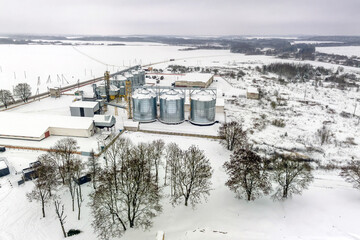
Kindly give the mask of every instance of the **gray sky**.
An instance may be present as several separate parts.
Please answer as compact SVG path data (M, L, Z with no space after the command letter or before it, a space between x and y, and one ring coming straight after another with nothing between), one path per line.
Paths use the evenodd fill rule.
M360 35L360 0L224 0L85 0L0 0L0 33L49 34L69 34L120 35L143 34L148 35L152 34L169 35L286 35L303 34L326 35Z

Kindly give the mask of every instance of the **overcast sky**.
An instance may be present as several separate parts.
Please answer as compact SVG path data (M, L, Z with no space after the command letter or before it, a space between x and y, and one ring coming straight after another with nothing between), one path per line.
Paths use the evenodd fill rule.
M55 34L82 35L86 34L97 35L292 35L299 34L322 35L360 35L360 0L209 0L70 0L0 0L0 33L7 34L17 33L32 34Z

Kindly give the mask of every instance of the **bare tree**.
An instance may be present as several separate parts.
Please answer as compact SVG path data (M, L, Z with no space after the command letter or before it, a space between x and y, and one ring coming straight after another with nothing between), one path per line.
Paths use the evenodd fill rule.
M246 132L242 128L242 124L236 121L230 121L232 122L224 123L222 124L219 129L219 136L222 138L221 142L227 149L231 151L234 150L235 146L239 148L244 148L247 144L247 136Z
M155 170L155 180L158 186L159 178L159 165L161 165L161 159L163 155L165 145L164 141L160 139L161 140L157 140L153 141L151 145L153 145L154 149L154 157L153 155L154 161L153 159Z
M177 166L179 162L179 158L182 156L183 152L176 143L171 143L167 145L166 150L166 154L165 173L165 178L164 185L168 184L167 183L168 177L169 179L171 184L175 182L176 174L175 175L177 167ZM172 185L170 186L171 192L171 197L173 194L173 190L174 186ZM168 172L170 172L170 175L168 175Z
M229 162L225 162L224 166L229 177L229 178L226 184L231 190L235 192L237 197L241 198L245 197L247 201L254 200L262 195L268 195L271 190L271 186L270 177L267 170L267 163L258 155L254 152L250 150L239 149L234 152Z
M14 96L15 96L19 98L24 102L27 102L29 97L31 96L31 88L29 84L27 83L20 83L16 85L14 89Z
M98 176L98 174L101 170L101 167L99 162L99 158L95 156L95 154L93 150L90 152L90 156L88 159L87 166L90 172L92 180L94 190L95 188L96 190L96 184Z
M66 232L64 227L65 221L67 216L65 215L64 214L64 205L58 200L54 200L55 210L55 211L60 223L64 237L65 238L67 237Z
M346 182L352 183L354 188L360 189L360 161L357 161L353 160L349 162L348 165L343 167L340 173L340 176L344 178Z
M183 199L185 206L189 206L188 205L189 200L193 207L194 206L201 201L202 197L206 199L206 196L210 194L211 186L212 169L209 160L205 156L203 152L196 146L192 145L189 149L182 154L182 157L178 158L178 164L174 163L172 169L174 170L172 173L173 177L172 178L174 190L173 194L171 198L173 204L178 204Z
M321 145L327 144L330 143L331 139L333 136L333 134L327 126L323 125L320 129L317 130L316 134L319 140Z
M149 144L140 144L134 147L127 139L118 141L126 144L126 148L124 145L114 145L121 149L115 154L115 149L109 148L111 159L109 159L110 164L102 170L101 174L99 174L98 185L92 194L90 194L92 212L94 217L93 226L100 238L105 239L112 237L120 237L128 228L141 227L146 228L150 227L152 223L151 219L159 212L161 211L161 207L159 203L160 197L159 189L156 184L155 179L151 173L151 167L147 158ZM116 160L116 164L111 162Z
M312 169L310 165L306 162L299 160L292 156L278 155L272 161L273 174L273 178L278 185L276 191L272 197L275 200L282 200L286 199L294 194L301 194L303 189L307 189L309 185L313 180L313 176L311 172Z
M30 202L34 200L41 202L42 210L42 214L44 218L45 216L45 206L51 198L52 193L51 192L57 184L56 177L56 170L54 166L52 165L50 161L43 161L48 156L45 154L41 156L37 159L41 161L41 165L36 169L37 178L33 180L34 186L33 190L30 192L26 194L26 195Z
M75 157L75 153L78 149L79 148L76 140L72 138L65 138L58 140L55 144L55 146L50 149L50 153L52 158L56 164L58 169L58 172L62 180L62 183L65 185L66 178L68 178L67 174L72 166L71 162L73 161Z
M83 200L81 187L81 183L79 182L78 182L81 177L82 177L84 168L85 167L81 160L82 159L75 159L73 165L73 179L74 177L77 181L75 185L75 187L74 185L77 202L78 212L78 220L80 220L81 214L81 207Z
M7 108L9 104L13 101L13 98L11 92L8 90L6 90L0 89L0 101L5 107L6 108Z

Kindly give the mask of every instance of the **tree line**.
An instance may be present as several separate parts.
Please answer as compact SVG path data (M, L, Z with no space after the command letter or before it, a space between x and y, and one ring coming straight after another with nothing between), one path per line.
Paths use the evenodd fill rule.
M266 158L261 156L254 151L251 145L247 142L246 131L243 131L242 124L236 121L231 121L222 125L219 130L219 134L222 138L221 142L228 150L233 151L229 161L225 162L224 166L225 170L229 177L225 185L235 193L237 198L243 198L250 202L262 196L271 195L272 200L284 200L296 194L301 194L303 190L307 189L314 178L312 172L313 168L309 162L298 158L293 154L286 155L282 154L276 154L270 158ZM340 174L347 182L352 183L355 188L360 189L360 162L353 160L341 168Z
M14 97L14 96L20 99L24 102L27 102L29 98L31 95L31 88L29 84L27 83L20 83L15 86L15 87L12 95L11 91L4 89L0 89L0 103L2 103L6 109L11 103L15 102Z

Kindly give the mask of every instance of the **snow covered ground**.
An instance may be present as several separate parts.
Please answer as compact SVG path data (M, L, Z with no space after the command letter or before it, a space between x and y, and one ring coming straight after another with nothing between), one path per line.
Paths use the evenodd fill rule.
M127 231L121 239L130 240L155 239L157 231L165 231L165 239L177 240L224 239L354 239L360 238L360 231L356 220L360 212L359 204L360 192L354 189L334 173L315 171L315 180L302 196L298 196L283 202L273 202L268 196L250 203L234 198L234 194L224 185L227 178L222 165L229 157L231 153L226 150L215 140L199 139L187 137L158 135L128 132L123 135L136 143L162 139L167 143L176 142L183 148L187 148L192 144L198 145L210 160L214 172L212 180L213 188L207 202L200 204L194 209L180 205L175 207L170 204L168 198L164 197L162 201L164 208L162 213L154 219L154 226L147 231L136 229ZM54 207L50 205L46 207L47 218L41 218L41 205L36 202L29 203L24 195L32 189L32 183L28 182L23 186L18 186L13 182L17 177L13 175L0 178L0 224L1 240L30 239L44 240L49 239L63 239L60 226L55 216ZM82 218L79 222L76 218L77 213L71 211L71 200L68 192L64 189L60 194L65 207L67 218L66 229L75 228L83 231L80 235L70 238L75 240L86 239L97 239L91 228L92 217L86 204L88 200L86 196L82 209ZM8 158L11 165L16 160L12 160L19 152L9 151L1 155ZM88 185L83 188L84 195L90 192L92 186ZM164 188L163 193L168 195L168 189ZM38 154L32 153L34 157Z
M274 62L295 62L291 60L281 60L266 56L247 56L222 50L176 51L180 47L150 45L132 46L77 46L81 51L107 63L121 66L131 64L156 62L176 58L175 62L158 64L153 67L165 69L169 64L177 64L186 66L217 67L225 69L242 70L247 74L240 80L217 77L211 87L218 87L218 93L224 94L226 119L244 119L244 128L249 129L249 138L259 150L289 149L318 160L323 163L334 161L341 163L352 158L360 159L359 136L360 126L356 117L345 118L340 116L340 112L353 113L359 94L355 89L341 90L334 88L316 87L309 83L291 83L283 85L276 83L277 76L271 74L264 76L256 71L253 67ZM176 142L182 148L187 148L192 144L198 145L209 159L214 170L212 179L213 189L207 202L200 204L194 209L182 205L174 207L169 203L167 187L163 191L163 212L155 218L153 227L146 231L135 229L128 230L122 238L132 240L155 239L157 231L165 231L165 240L239 239L360 239L357 217L360 213L360 192L340 178L337 171L326 172L321 170L314 170L315 180L303 194L282 202L273 202L268 196L251 202L235 199L235 195L225 185L227 177L222 166L229 158L231 153L215 140L190 137L153 134L137 132L125 132L121 137L128 137L135 143L163 139L165 143ZM46 207L47 218L41 218L41 205L36 202L29 203L25 194L32 189L33 183L29 182L21 186L16 186L19 176L14 173L32 163L43 151L8 150L4 153L0 153L0 157L6 157L10 165L11 175L0 178L0 240L28 239L32 240L63 239L59 223L55 216L53 204ZM69 46L16 46L0 45L0 52L12 56L7 60L0 57L0 88L10 88L18 82L28 81L36 88L37 76L41 75L42 89L46 89L46 81L49 74L53 74L51 78L56 84L56 74L63 74L68 79L89 79L90 75L99 76L103 74L105 66L84 56ZM91 228L92 217L87 203L89 198L85 198L82 209L82 219L78 221L76 212L71 211L70 195L66 189L61 189L60 195L68 217L65 226L66 230L73 228L80 229L82 233L71 238L76 240L85 239L93 240L98 239ZM76 96L63 96L57 99L48 98L9 110L13 112L62 115L70 116L69 106ZM200 133L205 132L216 134L217 129L216 125L201 129L187 123L173 126L156 122L151 124L143 124L144 129L153 130L171 130ZM60 137L52 136L40 142L0 139L0 145L6 144L24 146L51 147ZM325 123L335 135L329 144L321 146L314 133ZM246 99L246 88L254 85L259 86L266 96L260 101ZM98 147L97 140L98 134L91 138L77 138L82 151L87 151ZM287 98L287 105L271 108L270 101L276 101L275 90ZM127 113L122 109L118 111L116 129L121 129ZM307 61L303 62L336 70L338 65ZM282 128L270 124L275 119L283 119L286 125ZM346 72L355 73L360 72L358 68L344 67ZM164 85L168 85L175 77L165 75ZM91 185L87 184L83 189L84 196L91 192ZM108 114L115 114L114 107L109 107ZM359 104L355 114L359 116L360 112ZM351 138L356 145L350 143L346 140ZM31 61L35 55L37 61ZM24 69L27 75L25 80Z
M316 51L319 52L330 54L344 55L350 57L355 56L360 57L360 46L345 46L341 47L316 47Z

